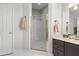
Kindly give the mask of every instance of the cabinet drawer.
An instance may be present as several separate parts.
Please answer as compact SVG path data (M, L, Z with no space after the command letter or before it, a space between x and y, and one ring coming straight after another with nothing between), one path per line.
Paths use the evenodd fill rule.
M65 51L64 45L63 47L61 46L59 46L58 49L63 52Z
M61 50L55 49L54 48L53 54L54 52L54 56L64 56L64 52L59 51Z
M58 56L64 56L65 55L64 52L58 51Z
M79 56L79 45L74 44L66 42L65 43L65 55L68 56Z
M58 48L59 46L60 45L54 44L53 43L53 48Z
M54 44L53 47L54 48L59 50L63 52L64 52L65 49L64 46L59 46L61 45Z
M58 56L58 53L56 49L54 48L53 52L54 56Z
M53 44L58 44L56 45L64 46L64 42L56 39L53 39Z

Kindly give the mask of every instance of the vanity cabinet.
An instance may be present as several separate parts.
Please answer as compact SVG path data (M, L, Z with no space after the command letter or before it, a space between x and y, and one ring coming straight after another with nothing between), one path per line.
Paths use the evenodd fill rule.
M59 55L64 56L65 55L64 50L65 52L65 46L64 45L65 43L64 42L59 40L53 39L53 54L56 56L61 56Z
M79 45L74 44L62 41L61 40L53 39L53 55L56 56L79 56Z

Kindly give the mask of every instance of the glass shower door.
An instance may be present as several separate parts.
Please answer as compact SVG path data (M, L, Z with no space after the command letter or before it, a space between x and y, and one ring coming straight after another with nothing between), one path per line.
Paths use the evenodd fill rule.
M47 47L47 42L46 31L47 33L46 28L46 21L45 16L39 16L37 15L32 17L31 26L31 48L35 50L39 50L46 51Z

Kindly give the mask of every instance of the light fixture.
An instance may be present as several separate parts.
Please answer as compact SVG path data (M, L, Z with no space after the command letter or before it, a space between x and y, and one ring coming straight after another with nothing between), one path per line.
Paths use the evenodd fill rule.
M40 5L42 3L37 3Z
M73 9L75 10L79 9L78 8L77 4L76 7L75 5Z
M73 4L69 4L69 8L73 7L75 5Z

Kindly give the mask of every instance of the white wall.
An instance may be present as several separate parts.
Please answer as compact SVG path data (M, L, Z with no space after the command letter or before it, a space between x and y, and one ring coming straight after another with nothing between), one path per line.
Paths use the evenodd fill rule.
M58 24L59 32L57 33L61 34L61 15L62 11L61 13L62 8L61 4L58 3L58 4L53 3L51 9L53 11L50 11L51 15L51 20L52 24L51 22L52 27L51 25L52 29L51 27L52 31L52 35L53 37L53 32L54 20L57 20Z
M32 13L32 4L30 3L26 3L28 4L23 4L23 16L26 16L27 26L25 27L27 27L25 31L23 33L23 48L28 49L30 49L30 44L31 36L30 38L31 32L31 25L30 21L31 23Z
M69 4L66 3L62 4L62 34L67 34L66 31L66 22L69 22L69 10L68 5ZM69 28L70 28L70 27L69 26ZM69 30L70 32L70 29Z
M22 36L23 31L21 30L19 26L20 24L21 19L23 15L22 4L14 4L15 6L14 5L15 9L15 10L14 14L15 16L14 23L14 35L15 39L14 37L14 43L15 49L22 49L23 47L23 34Z
M52 50L52 46L53 42L52 44L53 34L53 24L54 26L53 22L54 20L58 20L59 24L59 34L61 34L61 4L56 3L52 3L52 5L50 2L48 9L49 13L48 11L48 15L49 19L48 24L49 22L48 26L49 30L48 28L49 33L48 42L48 52L50 52L51 54Z

